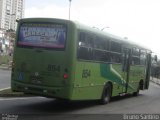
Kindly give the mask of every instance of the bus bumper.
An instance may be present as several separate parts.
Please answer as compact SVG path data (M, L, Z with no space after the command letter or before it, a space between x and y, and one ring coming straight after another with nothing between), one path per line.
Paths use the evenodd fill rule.
M12 91L21 92L28 93L26 94L31 94L39 96L48 97L54 98L69 99L71 98L70 92L69 88L71 87L64 86L66 87L61 86L63 87L50 87L46 86L34 85L23 83L15 81L12 81L11 83L11 87Z

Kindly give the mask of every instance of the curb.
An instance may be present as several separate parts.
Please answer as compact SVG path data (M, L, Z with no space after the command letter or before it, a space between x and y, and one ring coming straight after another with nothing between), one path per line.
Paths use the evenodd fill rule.
M7 88L0 89L0 93L2 91L11 89L11 87L5 87Z
M150 80L150 81L158 85L160 85L160 82L157 82L157 80L155 81L151 79ZM160 81L160 80L159 79L159 81Z
M11 70L11 68L10 67L6 67L0 66L0 69L5 70Z
M5 70L11 70L12 68L13 67L9 64L0 64L0 69Z
M25 94L22 92L13 92L9 89L11 88L3 88L5 89L1 89L0 92L0 97L33 97L34 95L29 94Z

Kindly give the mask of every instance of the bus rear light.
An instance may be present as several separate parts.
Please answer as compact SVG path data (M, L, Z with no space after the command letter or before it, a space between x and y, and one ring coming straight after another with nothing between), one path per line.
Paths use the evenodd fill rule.
M64 79L67 79L68 78L68 74L65 73L63 76Z

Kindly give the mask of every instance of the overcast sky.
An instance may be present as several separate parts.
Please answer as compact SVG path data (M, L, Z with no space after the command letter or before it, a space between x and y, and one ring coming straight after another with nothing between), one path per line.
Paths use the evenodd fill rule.
M152 49L152 51L160 54L160 0L72 0L71 9L71 20L75 20L92 27L94 26L100 29L107 27L104 31L107 32L117 35L121 37L128 37L128 39L135 42L150 48ZM69 0L26 0L25 9L25 16L26 18L31 17L48 17L61 18L68 19L69 17L68 10L69 12Z

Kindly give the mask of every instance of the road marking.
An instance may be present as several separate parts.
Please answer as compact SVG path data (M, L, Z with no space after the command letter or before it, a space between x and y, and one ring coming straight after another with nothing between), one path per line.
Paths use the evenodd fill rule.
M7 100L8 101L13 100L17 100L22 99L20 100L28 99L30 98L0 98L0 101L6 101Z
M45 98L43 97L18 97L16 98L0 98L0 101L5 101L5 100L9 101L14 100L22 100L34 98Z
M6 90L12 88L10 87L5 87L7 88L0 89L0 91Z

